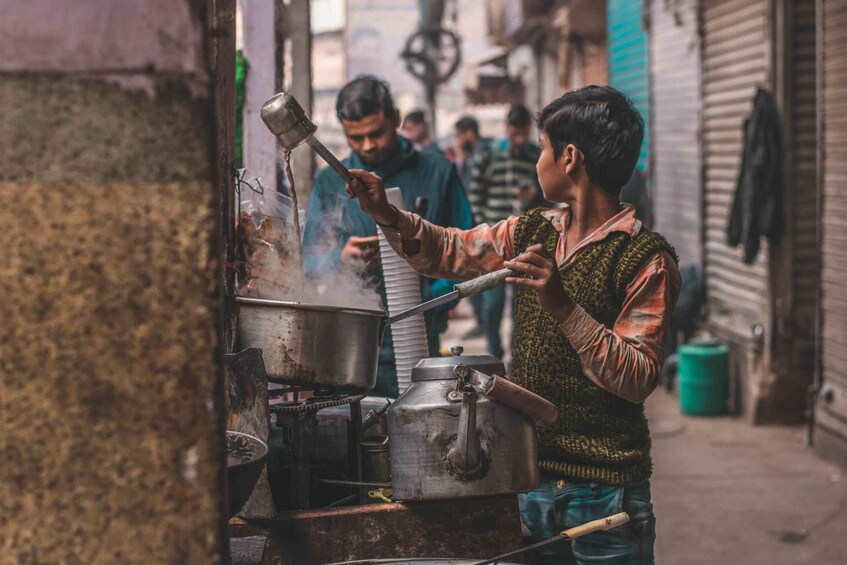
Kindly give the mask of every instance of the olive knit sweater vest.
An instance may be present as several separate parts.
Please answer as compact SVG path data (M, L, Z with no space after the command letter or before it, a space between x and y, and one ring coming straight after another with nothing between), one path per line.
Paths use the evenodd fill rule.
M554 319L539 306L535 292L530 289L519 288L516 295L512 379L517 383L546 398L559 407L559 419L553 427L539 431L539 465L541 470L576 482L596 482L614 485L636 484L649 479L652 468L650 435L642 403L634 404L597 387L583 372L578 354L558 327ZM673 250L662 236L643 229L634 240L626 232L614 232L604 239L589 245L571 262L560 271L564 287L570 297L597 321L611 329L621 310L626 288L646 262L658 252L665 249L675 258ZM520 253L533 244L543 243L551 254L555 254L559 233L537 208L519 218L515 234L515 250Z

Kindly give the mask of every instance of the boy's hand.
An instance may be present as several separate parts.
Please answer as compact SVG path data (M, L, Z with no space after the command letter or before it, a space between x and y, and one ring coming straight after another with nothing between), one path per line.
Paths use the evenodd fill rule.
M357 179L346 185L346 190L349 196L357 199L362 210L374 218L377 223L387 225L394 223L397 219L397 213L388 203L383 183L379 176L363 170L351 169L350 173Z
M555 260L540 243L527 248L526 252L518 256L514 260L505 262L505 266L528 276L526 278L508 277L505 282L535 289L540 306L546 311L560 324L567 318L575 305L573 301L565 291Z

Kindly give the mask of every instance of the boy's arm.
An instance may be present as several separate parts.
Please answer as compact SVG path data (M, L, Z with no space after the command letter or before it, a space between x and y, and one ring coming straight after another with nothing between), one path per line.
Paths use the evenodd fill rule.
M438 226L408 212L399 211L396 224L392 227L382 227L390 246L419 273L431 277L467 280L503 268L503 262L513 257L514 234L517 218L513 217L491 226L483 224L469 230Z
M603 389L634 403L643 402L657 386L663 360L663 352L670 316L677 299L681 284L677 266L666 252L662 252L654 257L639 273L627 288L623 308L611 330L595 320L581 307L575 306L559 326L578 353L586 376Z
M407 260L414 269L425 275L441 278L469 279L501 268L504 261L513 257L514 229L518 218L511 218L491 227L482 225L470 230L440 227L423 220L419 216L398 210L389 204L382 181L378 176L363 170L351 169L351 174L357 179L347 184L346 190L350 196L357 198L361 209L372 217L383 229L392 248Z

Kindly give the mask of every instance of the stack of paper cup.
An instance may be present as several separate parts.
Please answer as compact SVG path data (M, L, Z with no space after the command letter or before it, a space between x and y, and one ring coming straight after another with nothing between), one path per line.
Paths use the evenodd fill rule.
M389 314L393 315L420 304L421 298L419 275L408 265L404 259L396 254L389 244L384 233L379 230L379 243ZM428 357L428 347L423 313L391 325L388 330L392 333L399 390L401 394L411 383L411 370L420 360ZM399 209L405 208L399 187L386 190L389 202Z

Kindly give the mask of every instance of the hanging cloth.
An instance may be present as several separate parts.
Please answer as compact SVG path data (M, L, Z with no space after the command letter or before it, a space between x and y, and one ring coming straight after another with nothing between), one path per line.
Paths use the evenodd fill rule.
M783 207L784 191L782 135L778 111L772 95L765 90L759 89L756 94L751 115L744 123L744 140L742 161L727 230L728 244L733 247L743 244L743 261L748 264L753 263L760 249L760 238L764 235L772 246L780 242L784 229L784 211Z

